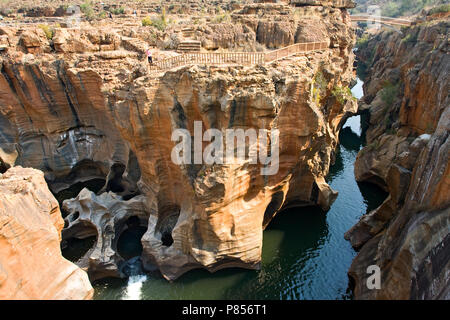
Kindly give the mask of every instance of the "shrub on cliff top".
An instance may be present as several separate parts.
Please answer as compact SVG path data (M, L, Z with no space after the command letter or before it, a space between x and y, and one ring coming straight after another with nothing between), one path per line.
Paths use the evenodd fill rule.
M170 22L170 21L167 20L166 12L164 8L163 8L160 16L151 18L149 17L145 17L142 21L142 25L145 26L152 26L161 31L165 31Z
M87 0L82 4L80 5L80 9L81 11L85 16L87 20L92 20L94 17L94 11L92 6L92 2L88 0Z
M432 8L429 12L429 13L427 14L432 15L440 13L445 13L450 12L450 4L444 4L437 7Z
M116 15L123 14L124 14L125 10L123 7L118 7L120 8L115 8L110 10L111 13Z
M148 17L144 17L141 22L142 22L142 26L151 26L152 24L151 18L147 16Z
M55 32L55 28L48 25L43 24L39 24L38 27L43 30L48 40L52 40L54 36Z

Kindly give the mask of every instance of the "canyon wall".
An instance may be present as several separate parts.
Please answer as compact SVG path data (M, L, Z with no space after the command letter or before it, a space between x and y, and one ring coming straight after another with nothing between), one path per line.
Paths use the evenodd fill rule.
M66 224L62 239L97 237L96 243L77 263L87 268L91 280L109 276L123 276L122 267L125 261L117 251L118 239L134 216L147 231L142 238L144 267L148 270L159 269L167 279L175 279L188 270L201 267L213 271L227 267L258 268L261 260L263 230L280 210L287 207L317 205L327 210L338 195L326 184L325 177L334 158L339 131L348 116L356 112L357 102L346 90L352 79L354 33L347 10L318 5L302 7L304 19L315 20L310 24L291 21L297 35L280 45L309 41L326 41L330 47L322 51L294 56L270 64L249 66L231 65L216 66L192 65L171 70L163 74L148 73L144 52L149 44L144 39L149 29L115 26L93 28L85 25L79 29L58 28L50 42L40 28L2 28L0 32L10 45L1 55L0 96L0 148L3 167L21 165L42 170L50 188L62 202ZM261 176L262 164L253 164L249 161L223 164L175 164L171 158L172 150L179 143L170 139L175 129L185 129L194 137L194 121L202 124L201 136L208 129L266 129L269 134L279 129L279 170L272 175ZM254 36L252 45L269 43L278 37L279 28L258 22L257 15L248 14L248 29L266 39L261 43ZM263 19L284 19L284 13L275 12ZM234 22L242 28L245 13L241 12ZM250 38L236 37L237 46L244 46ZM68 198L71 188L88 188ZM96 191L89 186L94 180L102 184ZM255 147L262 148L262 140ZM277 142L271 138L269 145Z
M367 73L365 81L365 95L360 105L360 111L368 120L367 145L358 155L355 167L356 180L374 183L389 192L389 197L379 208L364 216L345 236L360 251L349 272L356 299L450 299L450 242L450 191L449 139L450 125L449 73L450 69L449 40L449 20L430 22L406 29L401 33L393 31L382 31L362 46L357 54ZM369 290L366 285L367 267L374 264L381 268L381 290Z
M43 173L37 170L18 166L10 169L5 173L0 175L0 300L11 299L90 299L94 294L86 272L62 257L60 247L61 233L64 223L56 200L49 190L45 181Z

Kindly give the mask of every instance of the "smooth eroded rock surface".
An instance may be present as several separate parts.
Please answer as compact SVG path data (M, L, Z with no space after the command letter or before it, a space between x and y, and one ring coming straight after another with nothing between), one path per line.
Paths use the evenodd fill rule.
M94 294L86 272L62 257L60 248L61 232L64 225L57 201L50 192L44 179L43 173L35 169L15 167L0 175L0 299L90 299Z

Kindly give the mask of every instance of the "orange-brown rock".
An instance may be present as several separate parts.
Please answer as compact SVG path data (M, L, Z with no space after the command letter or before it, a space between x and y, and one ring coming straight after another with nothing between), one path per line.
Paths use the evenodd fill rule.
M450 25L448 21L435 21L404 30L404 34L382 32L375 36L359 54L363 63L368 63L368 75L366 79L364 103L362 107L370 116L367 134L368 145L359 153L355 166L355 175L358 180L375 183L387 190L391 196L377 209L364 216L345 236L355 248L362 248L349 270L349 275L354 281L354 291L356 299L450 299L450 255L448 250L450 243L450 117L449 82L450 62L448 35ZM381 267L381 290L369 290L366 285L367 269L371 264ZM373 60L368 59L373 53Z
M141 26L125 28L113 26L95 28L83 26L77 30L56 30L53 51L25 56L14 37L21 32L15 29L10 38L13 44L8 53L2 56L2 72L0 76L0 121L6 123L0 146L8 156L19 150L14 163L42 169L50 187L62 201L68 190L100 180L104 185L97 190L99 198L84 191L66 206L72 217L77 215L76 202L89 203L79 213L82 217L62 234L82 238L87 234L75 232L75 225L89 224L91 234L101 235L92 251L96 260L88 265L96 275L120 275L120 258L116 255L114 241L120 234L123 220L115 217L131 217L132 211L128 206L139 193L145 210L138 218L148 217L147 231L142 239L143 251L142 258L147 269L158 267L166 278L175 279L191 268L205 268L212 271L231 266L258 268L261 258L263 230L277 213L287 206L319 205L326 211L337 196L325 180L337 146L339 130L347 117L356 111L356 101L349 96L337 97L334 89L348 87L352 77L354 35L346 11L329 7L315 6L303 12L312 12L321 26L320 39L331 45L323 51L297 55L270 64L241 66L234 64L218 66L202 65L187 65L162 73L148 73L144 49L150 45ZM170 156L176 143L170 138L176 129L186 129L193 136L195 121L201 122L203 129L265 129L270 132L278 130L280 151L279 170L269 177L261 175L261 164L250 163L181 165L174 163ZM258 26L259 18L239 16L231 19L243 29L247 18ZM244 47L251 38L236 37L237 47ZM297 37L313 33L304 26L299 31L294 28ZM118 213L109 209L116 203L124 209ZM108 199L106 191L116 194ZM167 32L161 39L172 38ZM322 18L322 10L330 14ZM78 52L81 47L88 52ZM100 213L93 212L101 206Z
M62 257L60 248L61 232L64 225L57 201L50 192L44 179L44 174L38 170L27 168L15 167L0 175L0 299L90 299L94 294L86 272Z

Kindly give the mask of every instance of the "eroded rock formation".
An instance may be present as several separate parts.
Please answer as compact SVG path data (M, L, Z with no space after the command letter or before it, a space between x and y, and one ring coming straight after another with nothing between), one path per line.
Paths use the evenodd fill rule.
M10 169L5 173L0 175L0 299L90 299L94 294L86 272L62 257L60 248L61 234L64 225L57 201L50 192L45 181L43 173L37 170L18 166Z
M144 196L138 196L126 201L112 192L105 192L98 196L94 193L85 188L80 192L76 198L64 201L63 208L68 214L65 218L66 226L62 233L63 238L68 239L72 238L83 239L93 236L96 236L96 241L92 248L81 257L77 264L82 267L88 270L91 281L101 278L108 277L119 277L123 276L121 268L125 259L118 254L117 245L119 237L128 227L127 223L132 217L136 218L139 224L147 227L148 217Z
M325 41L331 45L323 51L295 56L267 65L186 66L157 75L149 74L144 59L144 50L149 44L141 27L133 29L117 26L105 28L57 29L51 42L37 29L18 30L5 28L2 32L12 44L2 56L2 72L0 78L0 121L7 124L2 131L0 148L17 164L42 169L52 191L59 194L76 185L86 184L94 179L105 182L96 195L84 189L76 198L63 203L69 214L63 236L81 238L91 235L97 235L96 245L79 261L81 265L88 266L90 275L95 278L120 274L121 258L115 247L125 221L138 206L140 222L146 219L147 231L142 239L144 266L148 269L158 268L167 279L174 279L190 269L202 267L212 271L231 266L258 268L261 258L263 230L281 209L291 206L319 205L326 211L337 196L325 181L337 145L339 131L347 116L356 112L356 101L344 92L352 77L354 36L347 10L317 5L313 8L301 7L315 22L310 28L305 24L295 28L295 37L280 44L289 44L296 41ZM266 129L269 133L279 129L279 170L273 175L261 176L261 164L242 163L219 165L178 165L171 160L171 153L177 143L170 139L175 129L187 129L193 137L195 120L201 122L203 129ZM271 27L261 31L265 39L276 39L278 34ZM242 47L251 39L258 43L256 38L234 37L237 47ZM256 16L249 17L254 27L260 25ZM244 18L241 13L235 22L241 24ZM314 30L320 30L313 38Z
M355 167L356 180L375 183L389 192L389 197L379 208L365 216L346 235L354 247L361 249L349 272L355 286L355 298L363 299L450 299L449 271L450 267L449 237L450 231L450 164L449 160L450 144L450 115L449 82L450 61L448 35L449 21L434 21L405 30L403 34L395 32L382 32L368 42L359 54L361 61L367 64L368 74L365 85L365 96L360 107L362 112L367 112L370 120L367 135L367 146L358 155ZM381 290L368 290L366 285L367 269L371 265L378 265L382 272Z

